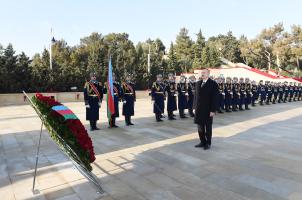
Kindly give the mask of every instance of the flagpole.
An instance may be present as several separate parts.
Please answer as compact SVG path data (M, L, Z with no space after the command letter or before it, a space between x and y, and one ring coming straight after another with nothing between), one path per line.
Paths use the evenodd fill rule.
M148 65L147 71L149 75L150 73L150 43L149 45L149 49L148 56L147 60L148 58L147 63L147 67Z
M149 85L147 86L149 91L150 87L150 76L151 78L150 73L150 68L151 70L150 64L151 66L150 59L151 54L150 56L151 50L150 43L149 45L149 49L147 57L147 68L148 80L147 84Z

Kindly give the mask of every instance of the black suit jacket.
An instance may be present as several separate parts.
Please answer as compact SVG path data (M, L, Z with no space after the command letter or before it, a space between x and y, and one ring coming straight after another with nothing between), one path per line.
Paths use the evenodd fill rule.
M218 85L216 82L209 78L205 84L201 87L203 81L202 80L197 82L195 91L194 102L195 114L194 123L201 125L205 124L206 123L212 122L212 117L210 117L210 112L216 112L218 107L219 97L219 92Z

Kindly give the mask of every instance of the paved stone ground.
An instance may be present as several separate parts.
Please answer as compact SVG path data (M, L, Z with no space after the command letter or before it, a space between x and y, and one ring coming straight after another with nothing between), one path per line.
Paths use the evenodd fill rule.
M93 171L102 183L107 193L102 199L107 200L141 200L145 199L160 200L198 200L202 199L221 200L241 200L256 199L263 200L302 199L302 102L273 105L254 108L250 111L217 115L214 121L214 136L212 149L208 151L193 148L198 142L196 128L191 119L172 121L156 123L151 112L152 108L149 99L139 99L136 105L136 115L133 122L137 125L125 128L123 118L118 119L119 129L107 129L105 109L101 111L100 131L91 132L97 158L93 166ZM101 197L82 175L73 168L71 162L61 153L50 139L46 131L43 132L40 161L36 186L40 193L34 196L31 192L34 163L39 130L41 123L30 106L8 106L0 108L0 196L2 200L21 199L38 199L81 200L101 199ZM87 126L83 104L79 103L66 103Z

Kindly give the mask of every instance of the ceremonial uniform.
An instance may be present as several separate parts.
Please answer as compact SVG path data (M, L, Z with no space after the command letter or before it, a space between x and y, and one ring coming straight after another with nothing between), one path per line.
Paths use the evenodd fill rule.
M165 105L164 106L165 96L165 87L164 83L160 82L154 82L151 89L151 93L152 99L154 102L153 107L153 111L155 115L156 119L156 121L163 121L160 119L162 114L164 113L164 109Z
M272 85L269 83L265 85L266 95L267 95L266 100L266 104L269 105L272 100L272 93L273 95L272 90Z
M242 105L246 104L245 103L246 95L246 89L245 85L246 87L245 83L241 82L243 83L239 83L239 89L240 93L239 100L239 110L243 111Z
M290 103L293 99L294 93L294 86L291 84L290 84L288 92L289 97L289 101Z
M249 110L249 104L251 104L251 99L253 94L252 93L252 85L249 83L245 83L245 93L246 93L244 102L245 106L245 109L248 110Z
M186 83L183 83L181 82L177 84L178 98L178 106L180 118L186 118L184 112L184 110L188 108L188 101L187 103L188 94L187 87Z
M260 96L260 105L264 105L263 104L266 100L266 89L264 85L263 84L259 84L258 89Z
M97 120L99 120L99 109L101 106L102 101L103 97L103 90L100 82L91 80L91 81L85 83L84 90L84 97L86 108L86 120L89 120L91 130L95 130L99 128L96 127L96 125Z
M284 86L283 85L279 85L278 90L278 103L284 102L283 101L283 97L284 99L283 95L284 97Z
M232 109L233 111L237 111L238 109L240 94L240 90L239 92L240 87L239 83L233 83L232 90L233 94Z
M167 95L167 105L168 119L170 120L174 120L173 112L177 110L177 102L176 95L177 97L176 83L173 81L168 81L165 88Z
M273 99L272 103L275 104L277 101L278 97L279 89L278 85L275 84L272 88L273 95Z
M252 92L252 96L251 100L252 106L253 106L257 105L255 104L259 97L259 95L258 86L256 84L252 84L251 90Z
M284 103L287 102L289 95L289 87L286 85L284 85L284 96L283 101Z
M293 100L295 101L299 100L298 99L299 88L297 84L295 82L294 87L294 95Z
M233 96L232 85L231 83L226 83L225 86L224 90L225 96L225 108L226 112L231 112L231 108Z
M223 111L221 111L225 109L225 87L224 83L218 83L219 95L219 102L218 111L219 113L223 113Z
M300 84L299 83L298 90L298 101L301 101L302 99L302 85Z
M195 92L196 86L196 82L193 82L189 81L188 86L188 107L189 113L191 117L194 117L193 107L194 99Z
M131 121L131 116L134 116L134 103L136 100L136 94L134 86L134 84L130 82L125 82L122 84L123 100L123 109L122 113L125 117L126 126L127 125L133 125Z
M114 106L115 110L114 114L111 115L111 118L109 122L109 126L112 127L117 127L116 124L116 118L120 117L119 116L119 101L121 101L123 96L120 84L118 82L114 81L113 84L113 90L114 102ZM107 88L104 88L104 93L107 94Z

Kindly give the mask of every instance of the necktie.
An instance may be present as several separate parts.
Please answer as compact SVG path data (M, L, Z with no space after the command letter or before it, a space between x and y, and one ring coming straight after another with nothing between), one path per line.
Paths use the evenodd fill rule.
M206 82L204 80L201 85L202 88L204 86Z

